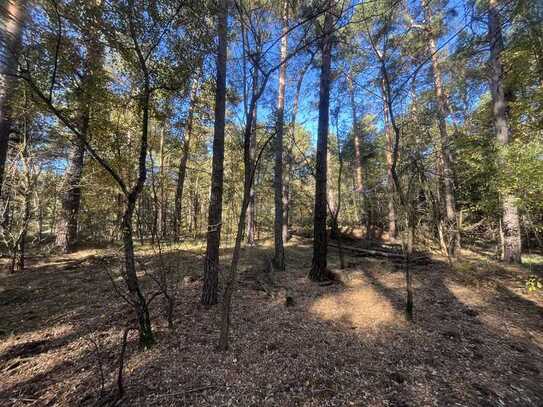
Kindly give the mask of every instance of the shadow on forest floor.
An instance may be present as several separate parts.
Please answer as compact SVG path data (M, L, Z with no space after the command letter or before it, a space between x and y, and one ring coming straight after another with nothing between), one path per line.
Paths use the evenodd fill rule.
M295 239L286 247L287 272L275 273L274 279L291 293L295 306L285 307L283 301L245 282L254 277L248 270L260 267L273 250L266 242L243 251L239 288L234 299L231 351L223 354L213 351L218 335L219 308L200 307L199 302L202 247L185 244L176 249L164 248L164 261L182 263L182 271L193 275L178 292L175 333L168 330L158 300L151 306L158 344L149 351L138 351L136 333L130 334L125 375L126 406L145 405L364 405L378 406L479 405L535 406L543 403L543 293L526 293L523 286L528 273L525 269L504 266L471 253L451 267L442 258L434 257L431 263L415 267L415 324L404 322L404 274L387 261L347 256L348 269L339 272L335 249L329 253L330 268L341 274L342 283L324 287L310 282L304 277L310 266L312 249L309 240ZM117 280L118 266L115 251L86 249L71 255L32 259L26 272L13 275L0 274L0 405L93 405L100 400L101 386L106 393L114 387L120 340L129 309L117 295L104 268L108 267ZM154 251L140 247L139 257L150 259ZM223 250L223 264L227 264L232 249ZM145 284L148 293L152 291L152 282L147 277Z

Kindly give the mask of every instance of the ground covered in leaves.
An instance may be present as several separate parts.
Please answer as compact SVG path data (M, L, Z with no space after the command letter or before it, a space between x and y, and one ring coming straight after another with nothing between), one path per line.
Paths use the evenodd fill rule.
M214 351L218 337L219 307L205 308L199 305L202 265L196 245L162 255L175 265L181 284L176 287L175 330L167 328L160 296L150 304L158 343L148 351L138 350L136 332L129 333L125 361L123 399L116 400L118 362L122 335L130 311L111 281L120 283L117 254L113 249L82 250L72 255L31 259L28 270L15 275L0 274L0 406L142 405L339 406L543 406L543 293L526 291L525 283L531 271L526 267L504 267L484 257L467 252L463 260L452 265L438 257L415 267L415 322L411 325L404 320L404 279L402 271L388 261L362 257L347 257L347 269L338 272L336 250L329 252L331 268L342 276L339 283L320 286L304 278L311 264L311 242L295 238L287 247L287 272L274 274L271 286L262 280L260 270L271 251L269 241L245 250L232 321L231 350L225 354ZM145 267L146 292L151 295L155 285L149 274L163 265L149 262ZM140 259L152 258L151 251L139 249ZM224 251L224 264L231 251ZM293 301L286 307L285 296Z

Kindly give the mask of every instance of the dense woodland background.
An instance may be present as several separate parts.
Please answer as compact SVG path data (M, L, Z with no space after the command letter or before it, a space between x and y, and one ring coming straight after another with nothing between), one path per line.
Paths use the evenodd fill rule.
M5 0L1 3L0 170L1 305L7 318L0 323L1 352L0 398L15 405L138 404L349 405L541 405L543 344L543 2L524 0L210 0ZM271 395L262 393L266 372L274 372L273 384L286 372L301 379L287 389L283 381ZM185 380L176 385L149 372L156 365ZM98 373L88 377L70 372L76 365ZM192 363L209 368L204 379L189 368ZM40 354L66 361L48 368ZM299 362L268 359L270 351ZM164 367L173 348L177 367ZM80 384L57 387L68 375ZM88 351L75 363L74 346ZM47 374L58 375L54 386L43 382ZM314 335L322 351L313 350L310 339ZM247 342L253 333L260 352ZM315 366L331 356L330 366ZM352 370L365 362L364 374Z

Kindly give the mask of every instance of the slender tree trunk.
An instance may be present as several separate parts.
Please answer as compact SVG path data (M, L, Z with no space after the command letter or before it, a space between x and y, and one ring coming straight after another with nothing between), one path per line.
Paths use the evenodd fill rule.
M355 156L355 169L356 191L363 195L364 186L363 183L363 165L361 153L362 143L363 142L362 137L359 126L356 108L354 89L352 76L352 72L350 70L347 75L347 79L350 97L351 105L351 111L353 124L353 128Z
M224 146L225 120L226 88L227 35L227 19L228 13L227 0L220 0L217 26L219 41L217 60L217 87L215 97L215 117L213 147L211 194L209 207L206 255L204 270L204 282L201 301L204 305L217 304L220 235L222 218L222 209Z
M175 198L173 222L174 236L175 241L179 241L182 212L182 200L188 160L190 151L190 146L193 129L193 120L198 84L197 82L193 84L190 99L190 106L188 114L182 150L182 154L178 170L178 178L176 187Z
M290 239L289 227L291 224L291 205L292 207L290 191L290 176L292 169L292 164L293 160L292 153L292 146L295 142L296 120L299 107L299 100L302 84L306 73L309 69L312 63L312 59L301 69L296 86L292 110L292 115L290 125L290 134L292 141L286 151L286 165L287 169L284 174L283 191L283 206L284 210L283 214L283 243Z
M492 102L494 121L494 126L498 143L505 146L510 143L510 129L508 124L507 109L507 102L505 97L503 79L503 65L501 56L504 46L499 10L501 4L501 0L490 0L489 5L488 28L488 36L490 43L490 85L492 96ZM521 263L521 237L519 216L515 197L509 193L505 192L501 197L503 214L502 215L502 261L509 263ZM499 162L498 165L507 165L503 162Z
M347 79L351 104L351 112L353 124L352 128L354 137L355 163L355 192L360 193L361 205L365 214L365 219L366 235L368 238L372 235L370 231L371 227L370 223L371 219L369 212L367 199L364 190L364 175L366 171L362 158L362 154L361 152L363 141L363 136L359 126L356 107L354 88L352 76L352 72L350 70L347 75ZM359 216L361 224L364 220L364 217L360 212Z
M441 177L441 181L445 203L446 232L449 237L446 249L448 257L454 257L460 247L460 236L458 226L458 218L456 205L454 179L453 166L453 158L450 147L450 140L446 123L446 119L449 113L448 103L443 89L441 69L439 62L438 51L434 32L430 32L429 39L429 48L432 65L432 76L434 84L434 89L438 110L438 124L440 136L440 145L439 152L442 169ZM426 15L428 21L432 21L432 14L431 7L428 3L425 7Z
M246 219L247 243L253 247L255 244L255 239L256 235L255 226L256 211L254 182L250 187L249 196L249 200ZM251 126L250 143L249 162L244 164L246 168L252 168L255 159L257 138L256 139L257 125L257 106L255 102L253 109L249 108L248 114L253 118L249 121L253 124ZM251 98L254 99L258 90L258 69L254 68L252 82L252 94Z
M157 239L160 243L160 241L165 235L166 231L164 227L165 221L165 210L164 187L164 147L165 141L163 128L161 128L160 131L159 159L158 188L158 193L156 197L157 213ZM156 130L156 124L155 127Z
M154 340L148 306L147 302L141 290L136 272L135 259L133 240L133 234L132 219L135 206L135 201L136 195L127 197L126 207L122 218L121 229L125 262L124 267L125 279L127 286L135 312L137 318L140 344L143 348L147 348L153 345Z
M12 109L11 104L15 95L16 85L17 81L12 75L16 74L18 54L21 48L21 43L23 26L26 18L26 0L7 0L2 7L3 11L1 40L5 57L0 62L0 68L1 72L0 79L0 180L0 197L2 187L9 143L9 137L12 130Z
M384 118L386 141L387 180L387 185L389 197L388 198L388 231L389 239L395 239L397 236L397 218L394 200L394 182L392 170L393 160L393 152L394 146L392 129L389 120L390 118L389 105L387 93L385 88L386 86L384 78L381 78L381 82L383 101Z
M283 145L284 123L285 90L286 84L286 71L287 67L285 62L287 57L288 49L288 2L283 0L283 25L280 51L282 64L279 70L279 79L277 103L276 122L275 150L274 185L275 211L274 234L274 246L275 250L273 263L276 269L281 270L285 270L284 249L284 240L285 236L288 232L288 224L286 234L285 232L284 215L285 207L288 207L288 197L284 190L283 183Z
M331 72L331 56L332 42L331 33L333 26L332 15L328 10L325 15L324 30L321 46L322 61L320 81L318 134L316 160L316 182L314 212L314 233L312 266L309 275L310 279L316 281L323 281L329 278L327 267L327 236L326 229L327 207L327 151L329 120L329 108Z

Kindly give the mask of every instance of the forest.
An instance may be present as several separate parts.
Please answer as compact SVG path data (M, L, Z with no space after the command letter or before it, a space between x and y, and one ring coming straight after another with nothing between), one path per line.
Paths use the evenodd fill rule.
M0 406L543 406L543 2L536 0L0 0Z

